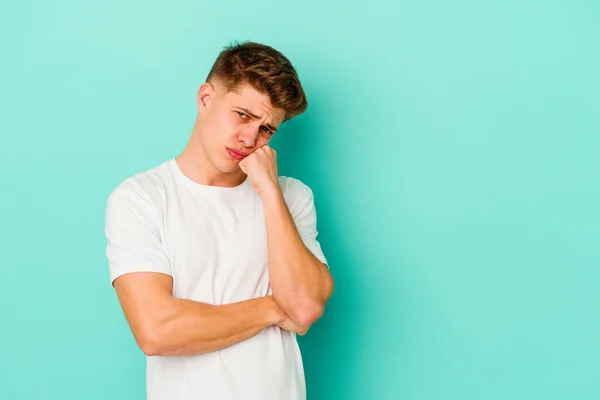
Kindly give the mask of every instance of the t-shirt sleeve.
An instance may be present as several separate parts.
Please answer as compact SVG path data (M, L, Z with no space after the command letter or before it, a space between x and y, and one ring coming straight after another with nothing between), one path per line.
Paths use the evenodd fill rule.
M134 272L156 272L172 275L171 267L162 243L159 228L158 214L150 199L139 183L131 178L118 186L110 195L107 202L105 219L105 233L107 240L106 252L109 264L111 284L121 275Z
M326 256L325 258L319 242L317 239L318 234L317 227L317 216L314 201L314 196L312 191L308 186L301 184L301 194L299 202L295 205L291 211L292 216L298 231L305 245L313 254L313 255L323 263L327 264Z

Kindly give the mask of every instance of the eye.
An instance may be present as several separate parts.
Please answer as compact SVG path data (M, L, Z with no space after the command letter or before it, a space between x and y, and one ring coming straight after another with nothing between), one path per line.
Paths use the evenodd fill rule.
M264 126L262 126L261 129L263 132L268 134L271 135L273 134L271 130Z
M236 111L240 118L244 119L248 119L249 117L248 115L242 112Z

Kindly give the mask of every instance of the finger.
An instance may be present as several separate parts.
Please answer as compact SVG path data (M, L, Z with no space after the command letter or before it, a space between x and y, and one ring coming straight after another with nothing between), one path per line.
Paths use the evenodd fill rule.
M267 145L263 147L267 153L272 155L276 155L276 150L273 148Z
M247 159L244 159L240 161L238 165L239 165L239 166L242 171L242 172L247 173L247 168L245 160Z
M260 148L267 153L268 154L269 154L275 151L272 147L267 144L266 144Z

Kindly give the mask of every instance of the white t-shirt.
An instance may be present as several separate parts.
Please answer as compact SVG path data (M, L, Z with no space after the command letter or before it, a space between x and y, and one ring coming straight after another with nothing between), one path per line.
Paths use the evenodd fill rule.
M238 302L271 294L267 260L266 228L261 198L254 191L248 179L238 187L229 188L201 185L187 178L180 170L175 160L171 159L152 169L137 174L118 185L108 198L106 214L107 255L109 260L111 282L123 274L139 271L166 273L173 277L173 296L216 305ZM306 398L303 364L295 334L272 325L251 338L221 350L194 356L147 357L147 399L152 400L302 400ZM292 217L305 244L320 261L327 263L317 239L316 216L311 189L295 178L279 177L280 185Z

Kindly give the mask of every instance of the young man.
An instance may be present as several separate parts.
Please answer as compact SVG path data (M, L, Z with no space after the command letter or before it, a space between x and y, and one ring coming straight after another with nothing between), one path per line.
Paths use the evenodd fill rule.
M297 179L278 177L276 152L267 144L281 124L306 110L307 102L296 72L287 58L273 48L255 43L232 45L221 52L197 96L198 115L187 146L179 156L123 181L111 194L107 203L106 219L107 253L112 283L136 341L147 357L147 398L151 400L242 400L294 400L306 398L303 366L295 334L303 335L321 315L333 289L333 281L317 239L316 214L311 190Z

